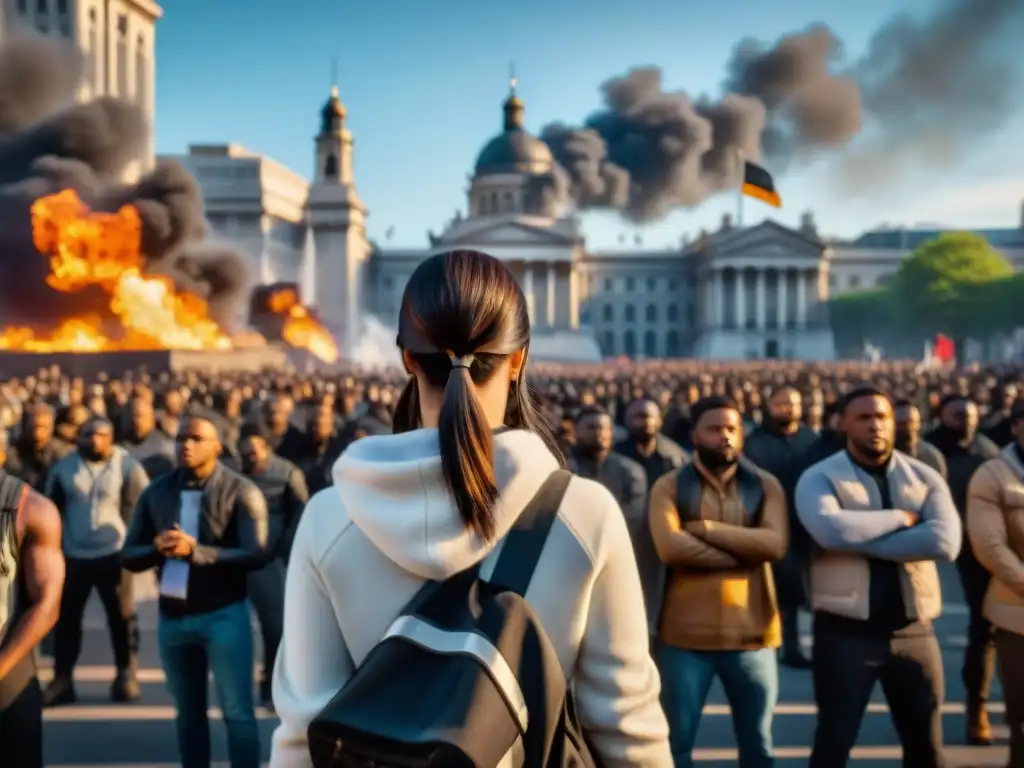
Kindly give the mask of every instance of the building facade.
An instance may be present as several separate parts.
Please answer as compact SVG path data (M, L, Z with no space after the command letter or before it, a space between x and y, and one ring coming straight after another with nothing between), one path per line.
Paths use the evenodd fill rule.
M825 305L830 294L884 285L912 249L938 231L869 232L850 242L822 239L810 213L796 230L768 220L754 226L738 227L725 215L718 230L672 250L588 250L579 219L572 211L548 211L537 196L538 182L555 164L548 146L524 129L524 105L513 87L502 107L501 131L483 145L471 174L465 207L420 249L389 248L368 240L365 227L368 210L357 194L353 137L345 125L347 114L335 88L321 110L320 131L314 139L315 176L312 184L270 160L236 147L194 147L181 159L200 181L214 230L249 251L253 273L260 281L293 280L309 287L304 294L338 336L343 350L355 348L365 317L394 328L404 287L414 269L425 257L452 248L476 248L504 260L519 280L528 303L535 334L533 353L542 358L590 360L623 355L648 358L696 356L721 359L784 358L826 360L835 356ZM1024 229L982 231L1008 257L1024 267Z
M112 96L137 104L142 111L149 126L155 125L155 42L156 24L164 12L154 0L0 0L0 34L14 34L21 30L30 30L43 35L64 38L79 49L84 57L84 75L78 91L78 100L88 101L101 96ZM152 129L140 148L139 158L126 172L126 179L133 179L152 166L155 148Z
M829 292L832 296L884 287L895 277L900 265L919 245L941 234L941 229L885 229L865 233L851 241L832 244L833 255L829 286ZM1024 205L1022 205L1021 218L1018 227L981 229L974 232L985 238L989 244L1019 270L1024 268Z

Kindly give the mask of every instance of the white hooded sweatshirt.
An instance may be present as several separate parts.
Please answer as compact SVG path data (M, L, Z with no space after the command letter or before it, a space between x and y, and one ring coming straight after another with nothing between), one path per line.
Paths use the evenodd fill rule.
M334 485L310 499L296 534L287 573L283 638L274 670L273 697L281 722L273 737L271 768L311 767L306 737L308 724L339 691L426 579L441 580L480 562L482 579L492 572L506 534L558 462L537 435L519 429L495 434L495 475L501 496L495 511L497 543L489 543L466 529L446 488L442 475L437 429L424 429L402 434L366 437L350 446L333 467ZM580 720L596 758L609 767L672 768L667 722L659 702L660 678L649 653L649 637L638 571L624 517L612 495L601 484L576 477L571 481L526 595L573 683Z

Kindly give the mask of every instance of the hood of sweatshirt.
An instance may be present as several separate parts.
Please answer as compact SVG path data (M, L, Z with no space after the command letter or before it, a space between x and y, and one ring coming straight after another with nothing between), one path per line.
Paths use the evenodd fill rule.
M334 487L354 524L393 562L423 579L442 580L483 560L504 536L550 474L558 468L558 462L539 436L524 430L498 431L494 436L494 471L500 497L495 507L496 537L491 543L465 527L445 484L441 466L439 437L437 429L422 429L399 434L369 436L351 444L333 467Z

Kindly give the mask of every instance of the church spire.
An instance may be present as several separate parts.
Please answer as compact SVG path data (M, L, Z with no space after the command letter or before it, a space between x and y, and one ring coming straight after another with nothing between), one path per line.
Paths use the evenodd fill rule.
M337 59L331 58L331 84L330 95L321 112L321 135L335 134L344 129L344 122L347 115L347 111L340 99L337 74Z
M516 92L517 86L517 81L514 62L510 62L509 91L509 95L503 105L504 119L504 131L509 132L523 129L523 121L525 106L523 102L518 96Z

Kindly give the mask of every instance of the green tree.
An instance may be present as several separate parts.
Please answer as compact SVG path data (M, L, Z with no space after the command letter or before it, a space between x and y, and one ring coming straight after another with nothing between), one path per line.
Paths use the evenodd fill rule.
M960 341L973 332L983 330L980 326L986 311L985 306L978 306L976 298L984 294L977 289L983 284L1009 277L1014 271L1010 263L990 246L981 235L965 232L947 232L921 244L902 264L892 286L892 298L901 321L907 329L924 336L942 332Z

